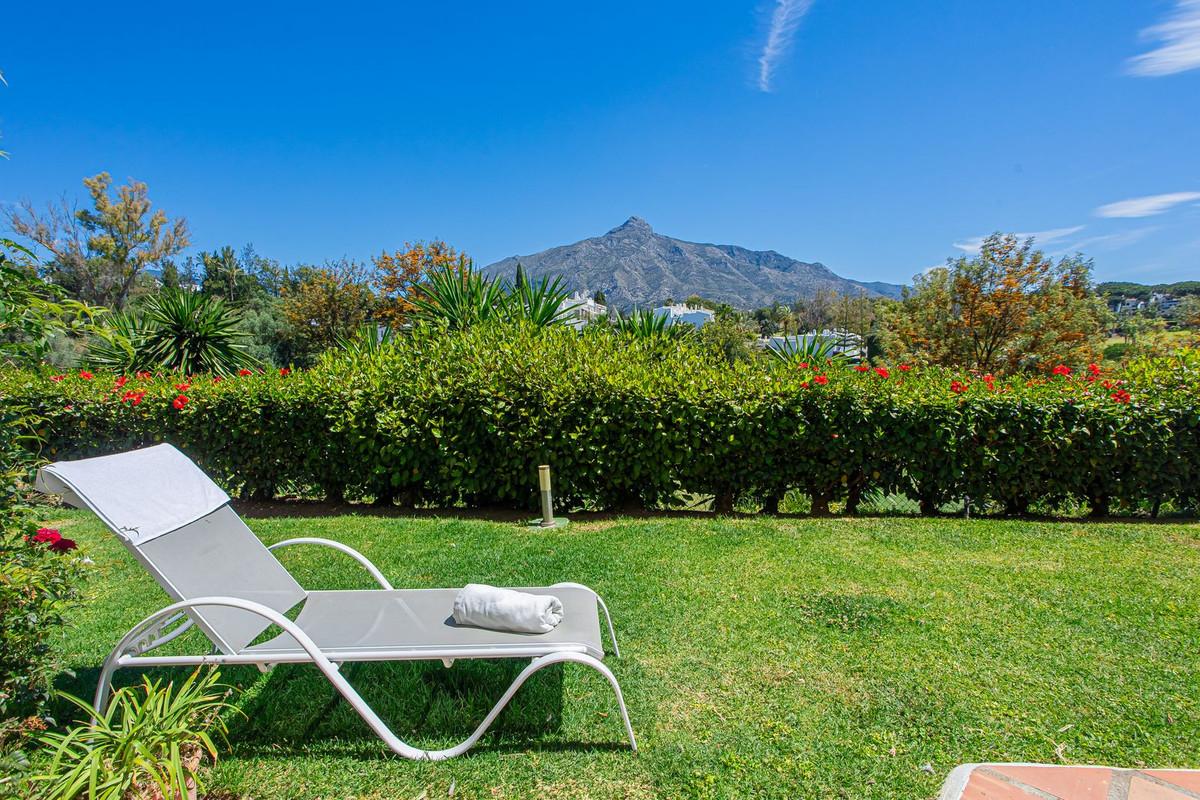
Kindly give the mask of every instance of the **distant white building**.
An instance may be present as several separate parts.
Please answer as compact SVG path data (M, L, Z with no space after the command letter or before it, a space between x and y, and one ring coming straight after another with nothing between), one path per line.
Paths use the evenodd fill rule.
M852 360L863 361L866 357L865 343L863 337L850 331L839 329L812 331L801 335L774 336L762 341L762 346L774 350L783 351L807 348L813 340L832 342L831 354L843 356Z
M609 310L607 306L594 300L594 298L581 290L563 301L560 305L560 310L568 311L569 317L566 321L567 324L578 329L589 323L596 321L609 315Z
M711 310L703 308L695 308L684 304L664 305L653 310L652 314L657 318L665 317L667 327L679 324L689 324L699 329L714 319L716 313Z

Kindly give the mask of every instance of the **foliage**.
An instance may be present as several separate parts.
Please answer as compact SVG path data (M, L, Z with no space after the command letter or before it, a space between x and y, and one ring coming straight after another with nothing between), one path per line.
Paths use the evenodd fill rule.
M376 314L377 319L386 326L396 328L403 324L418 309L414 299L419 296L427 275L439 271L466 272L469 268L470 260L443 241L432 241L428 243L405 243L405 249L391 254L385 252L372 260L376 272L374 283L380 299Z
M191 787L204 790L198 770L204 756L215 760L218 752L209 731L224 735L228 729L219 714L229 706L215 668L202 676L199 667L176 688L172 682L166 685L144 678L141 686L118 688L103 715L85 701L64 693L63 697L81 709L94 722L82 721L63 734L49 733L39 739L48 750L46 770L32 779L40 797L46 800L74 800L82 795L93 800L131 800L185 797Z
M528 506L536 502L532 478L539 463L553 465L559 499L574 506L672 505L688 495L717 497L724 509L736 498L771 508L790 490L808 495L817 514L843 502L852 513L865 494L877 491L906 495L928 513L969 495L976 510L1021 513L1033 506L1061 501L1089 504L1094 510L1154 511L1164 503L1194 508L1200 479L1200 357L1193 351L1111 372L1079 365L1030 380L898 364L874 367L811 363L807 369L768 358L727 365L697 341L635 338L605 326L537 328L497 324L456 331L420 325L369 359L329 352L314 370L193 381L178 409L180 375L134 378L114 393L119 377L0 371L0 394L37 410L55 457L94 455L167 440L180 445L231 491L265 498L282 491L355 498L398 498L409 503Z
M672 324L667 315L656 315L652 311L633 309L629 314L616 318L613 322L614 329L624 335L637 339L653 340L657 339L680 340L692 337L696 331L695 327L689 324Z
M249 353L246 334L240 327L241 317L220 298L180 289L164 289L147 298L136 314L126 313L113 315L106 327L99 332L88 352L89 364L125 372L132 372L161 369L186 375L201 373L228 375L256 363Z
M8 522L0 536L0 720L36 714L49 697L50 681L57 670L50 658L49 632L65 623L65 613L75 599L80 567L76 559L67 554L75 544L49 529L35 530L24 513L20 519Z
M814 364L824 364L832 360L845 361L844 355L836 350L840 340L830 337L813 334L794 337L786 337L776 345L769 347L768 351L771 356L792 366Z
M34 253L9 239L0 239L0 363L32 365L43 359L51 349L54 336L69 334L81 334L91 329L92 319L101 311L78 301L64 299L62 289L37 277Z
M294 283L282 289L284 316L310 352L318 352L336 346L339 339L350 335L372 316L375 299L368 282L365 267L355 262L344 260L328 263L322 267L302 267L296 270Z
M699 330L698 335L701 346L714 354L720 360L730 364L749 361L756 356L753 344L756 332L749 326L741 322L733 315L718 314L715 318Z
M487 278L480 273L470 268L461 269L457 266L443 266L429 272L420 296L413 298L414 311L411 316L416 321L444 325L451 330L462 330L499 318L506 299L504 287L500 282Z
M1033 238L1021 241L1014 235L993 234L984 241L978 256L971 258L964 256L914 278L914 284L901 301L884 305L884 344L891 359L950 366L959 366L989 372L1014 371L1062 363L1084 363L1094 358L1106 312L1090 288L1091 263L1078 256L1065 257L1055 262L1033 247Z
M529 281L518 263L516 278L513 284L505 287L507 295L502 303L501 314L506 321L527 323L537 328L563 322L572 317L571 313L579 304L568 304L570 294L564 287L564 282L560 275L555 277L543 276L536 281Z
M122 310L140 279L150 267L161 264L188 247L190 240L186 221L182 218L171 221L161 209L153 211L146 184L134 181L117 189L115 198L110 195L112 180L107 172L83 180L91 196L92 207L76 210L65 201L40 215L28 202L5 211L11 230L50 251L52 257L45 270L53 282L65 288L69 295L86 303Z

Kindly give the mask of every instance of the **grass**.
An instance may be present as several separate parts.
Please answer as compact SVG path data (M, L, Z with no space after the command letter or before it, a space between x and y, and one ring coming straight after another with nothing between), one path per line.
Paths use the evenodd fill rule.
M579 522L547 532L487 521L359 516L276 518L249 521L267 543L299 535L333 538L361 549L400 587L456 586L471 580L509 585L575 580L596 587L613 609L624 658L608 660L624 688L642 753L628 752L607 683L577 665L545 670L528 683L483 742L467 757L436 765L393 758L310 667L281 667L265 676L252 669L225 670L224 678L244 689L237 702L249 716L231 719L231 749L212 773L211 786L234 797L272 798L557 797L933 798L949 769L963 761L1007 760L1200 767L1200 529L1196 525L935 519L667 518ZM445 747L466 735L512 678L518 663L458 663L448 671L438 663L347 666L348 676L402 737L421 747ZM62 686L90 696L97 666L122 632L167 598L94 518L51 509L47 517L95 560L82 609L56 646L77 677L63 676ZM281 555L303 585L315 588L367 588L370 579L333 551L299 548Z

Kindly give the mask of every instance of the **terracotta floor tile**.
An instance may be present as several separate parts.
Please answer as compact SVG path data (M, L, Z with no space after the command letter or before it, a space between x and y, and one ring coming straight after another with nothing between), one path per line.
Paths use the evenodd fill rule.
M1144 773L1193 791L1200 793L1200 771L1190 770L1140 770Z
M998 773L1012 777L1024 783L1065 800L1106 800L1113 770L1101 768L1076 769L1048 766L1017 766L1005 765L989 767Z
M1005 782L995 777L975 771L971 775L970 779L961 796L961 800L1030 800L1030 795L1013 785Z
M1188 796L1177 790L1163 786L1135 775L1131 781L1128 800L1190 800Z

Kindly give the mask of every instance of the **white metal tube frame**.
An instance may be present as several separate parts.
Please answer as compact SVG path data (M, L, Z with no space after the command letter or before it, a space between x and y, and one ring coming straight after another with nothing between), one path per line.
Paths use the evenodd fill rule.
M140 666L167 666L237 664L256 664L262 666L271 662L252 654L213 654L201 656L148 657L137 656L149 632L161 627L164 619L197 607L220 606L244 610L261 616L293 637L312 662L378 737L395 753L408 759L438 761L461 755L474 746L529 677L544 667L568 661L591 667L606 678L614 692L632 750L637 752L637 745L620 687L613 673L599 660L583 652L561 651L534 657L516 678L473 733L457 745L441 750L421 750L400 740L340 673L338 665L323 652L299 626L275 610L255 602L233 597L210 596L181 601L170 605L148 616L130 630L114 649L103 665L93 705L98 713L103 713L109 694L112 676L116 669ZM398 653L393 658L412 658L411 653ZM173 633L157 641L165 642L179 633ZM486 653L476 653L474 657L488 657ZM385 660L387 653L378 653L378 657ZM430 653L429 658L441 657Z

